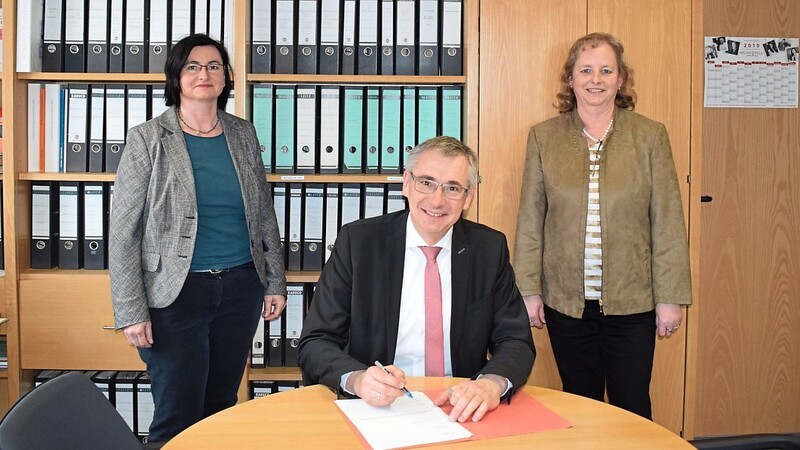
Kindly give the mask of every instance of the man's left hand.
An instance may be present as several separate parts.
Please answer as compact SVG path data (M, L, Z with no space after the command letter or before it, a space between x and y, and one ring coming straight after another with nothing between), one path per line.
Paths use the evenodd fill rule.
M438 407L449 403L453 408L449 416L451 421L464 422L471 418L473 422L480 421L488 411L495 409L499 404L501 395L506 390L507 382L504 378L497 375L487 374L476 380L465 381L443 392L434 402Z

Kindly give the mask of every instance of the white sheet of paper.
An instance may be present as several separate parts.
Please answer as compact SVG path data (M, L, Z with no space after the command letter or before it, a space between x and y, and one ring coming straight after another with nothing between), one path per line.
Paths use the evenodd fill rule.
M383 407L369 406L364 400L358 399L335 400L336 404L359 431L373 449L379 450L450 441L467 439L473 434L457 422L451 422L446 414L438 407L422 392L411 392L414 398L400 397L393 404Z

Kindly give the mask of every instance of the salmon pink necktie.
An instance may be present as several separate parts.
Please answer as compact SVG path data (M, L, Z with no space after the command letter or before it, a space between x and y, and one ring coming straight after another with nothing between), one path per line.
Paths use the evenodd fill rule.
M426 258L426 262L424 279L425 285L425 372L426 376L444 376L444 346L442 316L442 297L440 276L436 259L442 247L426 246L420 247Z

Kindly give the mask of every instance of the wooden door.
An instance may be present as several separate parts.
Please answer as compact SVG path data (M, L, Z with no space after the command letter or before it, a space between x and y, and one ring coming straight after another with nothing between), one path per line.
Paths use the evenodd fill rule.
M589 32L610 32L623 43L627 62L634 70L634 88L638 97L635 111L665 124L669 136L681 189L685 219L689 217L689 177L691 110L691 0L589 0ZM651 387L654 420L677 433L681 431L683 423L684 381L687 327L682 326L677 333L668 339L658 338Z
M479 190L479 221L505 233L513 252L517 212L521 187L528 129L535 124L557 114L553 105L559 84L559 70L572 42L586 32L586 0L567 0L556 2L544 0L485 0L481 2L480 21L480 100L479 127L481 184ZM537 357L529 383L560 390L561 385L546 330L534 330Z
M697 359L694 435L699 436L786 432L797 432L800 428L800 272L800 115L797 109L748 109L706 108L703 119L702 192L714 199L701 207L700 300L693 312L697 320ZM773 37L800 37L800 2L780 0L749 1L745 0L704 0L704 35L709 36Z
M691 0L665 2L657 0L567 0L558 2L539 0L492 0L481 2L480 28L480 148L482 181L479 199L479 221L504 232L513 246L527 134L530 126L557 114L553 106L561 67L571 44L586 32L603 31L616 35L625 45L628 62L634 68L639 112L667 125L681 182L684 204L688 206L689 141L691 97L690 80ZM676 433L682 430L686 336L684 328L670 339L658 339L652 389L655 420ZM538 354L529 383L554 388L561 388L546 330L533 332Z

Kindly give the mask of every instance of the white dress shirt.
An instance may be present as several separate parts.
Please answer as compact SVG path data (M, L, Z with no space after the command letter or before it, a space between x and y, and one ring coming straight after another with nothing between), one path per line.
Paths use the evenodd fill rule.
M425 376L425 305L424 292L425 280L424 276L427 260L419 247L428 245L415 229L409 216L406 228L406 245L398 331L394 365L402 369L406 376ZM444 376L452 376L452 366L450 346L450 337L452 294L451 260L452 250L452 235L453 231L452 226L442 239L433 245L442 248L437 257L437 264L441 280L442 294L442 309L444 348Z
M406 376L425 376L425 315L424 292L424 274L427 260L419 247L428 245L415 229L409 215L406 227L406 246L397 341L393 365L403 370ZM452 368L450 346L450 334L452 291L451 286L452 280L451 273L452 227L435 246L443 247L437 257L442 289L442 305L444 352L444 368L445 376L452 376ZM346 389L346 383L352 371L341 376L340 385L347 393L354 394ZM384 365L389 363L383 360Z

